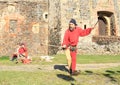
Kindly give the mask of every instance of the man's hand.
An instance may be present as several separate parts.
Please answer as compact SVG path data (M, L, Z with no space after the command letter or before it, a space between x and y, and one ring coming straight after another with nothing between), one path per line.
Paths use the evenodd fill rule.
M93 30L94 28L95 27L90 28Z
M64 45L63 44L62 48L66 48L68 46Z
M63 50L67 48L67 47L68 46L64 45L61 47Z

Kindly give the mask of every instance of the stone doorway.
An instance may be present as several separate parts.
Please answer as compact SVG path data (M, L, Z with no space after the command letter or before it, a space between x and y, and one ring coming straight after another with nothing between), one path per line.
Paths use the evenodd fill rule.
M119 41L119 37L117 33L116 32L117 28L116 30L115 18L114 13L109 11L99 11L97 12L98 18L98 28L97 35L93 36L92 38L93 42L95 42L99 44L108 44L110 42L114 42Z
M98 32L99 34L97 35L104 36L115 36L116 34L116 30L115 23L114 14L112 12L106 11L98 11L98 13L97 13L99 18L98 21L99 19L98 26Z
M99 24L98 22L99 28L99 35L107 35L107 28L108 30L107 26L108 28L107 24L108 26L107 20L103 17L99 17Z

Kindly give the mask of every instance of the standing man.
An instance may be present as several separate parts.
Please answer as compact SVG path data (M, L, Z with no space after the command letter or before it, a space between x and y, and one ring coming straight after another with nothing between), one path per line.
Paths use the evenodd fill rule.
M91 32L91 30L94 28L88 28L83 30L82 28L78 27L75 19L71 19L69 23L69 27L66 31L64 35L63 44L62 42L62 47L65 51L65 53L67 57L68 62L68 66L70 74L71 75L78 75L79 73L80 72L76 71L76 62L77 48L76 47L78 43L79 38L81 35L81 37L89 35Z

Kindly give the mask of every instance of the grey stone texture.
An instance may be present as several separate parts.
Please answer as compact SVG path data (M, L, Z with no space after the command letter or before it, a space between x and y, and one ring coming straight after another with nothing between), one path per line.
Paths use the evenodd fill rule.
M111 19L113 22L109 24L115 24L110 27L115 28L116 32L116 36L115 34L114 37L119 37L120 35L120 0L0 0L0 55L11 55L16 49L16 44L20 42L24 42L27 46L29 53L29 55L39 56L40 55L50 55L59 53L63 53L63 51L61 51L57 48L61 45L63 38L65 30L68 28L69 20L72 18L76 19L78 26L80 26L83 30L85 26L87 28L91 27L95 27L94 26L98 19L98 12L102 11L106 20L107 20ZM99 43L93 39L94 35L98 40L102 40L96 36L99 36L99 25L97 24L92 32L89 36L84 37L80 37L78 45L78 52L81 54L119 54L119 49L120 47L119 40L112 42L112 38L106 42L105 43L106 39L101 39L104 41L99 42ZM105 14L109 12L113 13L112 18L110 18L110 14L109 14ZM107 36L111 37L110 32L111 29L107 30L109 31Z

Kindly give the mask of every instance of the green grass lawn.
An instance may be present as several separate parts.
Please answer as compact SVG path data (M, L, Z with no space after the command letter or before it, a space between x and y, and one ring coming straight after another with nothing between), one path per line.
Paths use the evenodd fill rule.
M77 58L77 62L80 63L111 63L120 62L120 55L78 55Z
M84 64L87 63L85 64L94 63L111 63L120 62L120 55L77 55L77 63L80 64ZM58 54L60 55L55 55L55 59L54 63L66 63L66 57L63 53L63 55Z
M69 76L69 74L67 72L55 70L56 71L40 71L32 72L16 71L0 71L0 85L49 85L47 84L52 85L120 85L120 67L116 67L116 68L107 69L95 70L88 70L82 71L80 75L78 76Z
M34 72L26 71L0 71L0 85L120 85L120 66L116 67L104 69L94 70L83 70L79 76L71 76L67 73L69 72L58 70L51 70L53 71L45 70L47 71L42 70L32 71ZM120 55L78 55L77 58L77 63L81 64L98 63L119 63L120 61ZM44 65L61 64L66 64L66 58L64 54L60 54L58 55L54 55L55 59L54 57L53 62L50 62L40 61L41 60L37 57L33 57L33 62L29 64L32 65ZM13 62L9 61L9 57L7 56L2 56L4 57L0 57L0 66L4 65L5 66L18 66L23 65L22 63L16 64Z
M82 64L97 63L115 63L120 62L120 55L77 55L77 62L78 64ZM67 62L66 57L64 54L59 54L57 55L53 55L54 59L53 58L53 62L42 62L40 59L40 57L32 57L33 61L32 64L66 64L67 63L66 60ZM15 65L15 64L10 62L9 57L10 56L4 56L0 57L0 65ZM19 65L21 65L20 63Z

